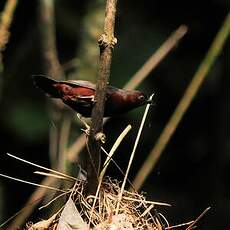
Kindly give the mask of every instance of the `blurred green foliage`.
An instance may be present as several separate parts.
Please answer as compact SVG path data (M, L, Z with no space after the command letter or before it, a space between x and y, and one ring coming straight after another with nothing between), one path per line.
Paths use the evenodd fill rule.
M49 128L49 120L47 114L43 112L39 106L39 105L40 104L36 105L31 101L23 101L20 103L18 103L13 106L15 107L9 107L9 109L3 118L3 121L8 128L12 135L14 135L26 142L32 142L41 140L48 132Z

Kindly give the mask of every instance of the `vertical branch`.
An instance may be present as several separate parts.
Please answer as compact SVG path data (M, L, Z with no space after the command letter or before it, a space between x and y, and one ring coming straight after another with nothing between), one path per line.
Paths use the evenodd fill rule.
M42 42L44 57L44 63L46 71L48 75L52 75L61 79L64 75L62 68L59 62L56 47L56 40L55 33L56 35L55 26L54 5L54 1L52 0L41 0L40 3L40 15Z
M112 54L113 48L116 43L116 39L114 36L115 16L116 10L117 0L107 0L106 5L104 27L104 34L102 34L98 41L100 49L100 56L98 73L97 78L97 82L95 98L95 105L92 112L92 122L89 139L89 156L87 165L88 181L88 193L95 193L97 186L98 182L96 178L99 176L97 171L99 168L100 150L101 144L97 137L97 134L102 132L103 128L103 124L104 106L106 91L109 80L111 66Z

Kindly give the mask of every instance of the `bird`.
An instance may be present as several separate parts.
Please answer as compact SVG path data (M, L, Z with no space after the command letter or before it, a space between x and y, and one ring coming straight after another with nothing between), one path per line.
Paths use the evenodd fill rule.
M75 111L81 115L86 118L91 117L92 110L96 102L95 97L96 85L90 81L80 80L73 80L59 81L43 75L33 75L32 77L35 86L40 89L51 98L55 98L60 99L67 105ZM152 100L143 93L139 91L135 90L126 90L117 88L113 86L108 85L107 87L105 99L104 117L111 117L125 113L131 110L144 105L148 104L152 104Z

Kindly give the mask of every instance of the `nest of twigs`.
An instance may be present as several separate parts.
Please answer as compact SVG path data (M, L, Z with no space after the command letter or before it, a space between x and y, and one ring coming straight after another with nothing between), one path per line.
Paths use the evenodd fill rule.
M121 201L118 198L121 191L121 187L119 182L108 177L107 176L101 185L97 198L96 196L85 196L85 182L77 182L72 189L70 197L64 208L53 216L48 220L39 222L35 224L28 223L26 228L30 230L41 229L47 229L51 230L58 229L85 229L100 230L98 229L117 230L125 229L130 230L138 230L147 229L160 230L168 228L170 227L165 217L157 211L156 207L159 205L169 206L168 204L155 202L146 200L145 196L136 192L132 192L124 190ZM72 201L74 202L75 208L72 207ZM69 228L62 227L60 226L69 226Z
M26 228L28 230L105 230L153 230L180 229L190 230L196 228L197 223L210 208L205 209L196 219L188 222L172 226L171 227L166 218L158 211L158 206L170 206L169 204L151 201L146 200L145 196L136 192L132 192L125 190L121 191L120 183L116 180L107 177L101 185L99 192L96 196L85 196L85 182L81 181L75 183L74 187L70 190L71 194L65 205L60 210L47 220L41 221L35 224L27 223ZM123 195L119 203L119 196L122 191Z
M155 202L147 201L144 196L135 192L124 191L121 202L118 205L118 198L121 191L120 183L116 180L111 180L108 176L103 183L99 195L94 205L93 199L96 197L88 197L85 199L82 193L78 193L76 203L80 205L82 216L85 222L89 223L93 226L93 229L133 229L137 230L146 229L162 229L162 221L158 212L154 209L156 204ZM162 203L162 205L168 205L163 203Z

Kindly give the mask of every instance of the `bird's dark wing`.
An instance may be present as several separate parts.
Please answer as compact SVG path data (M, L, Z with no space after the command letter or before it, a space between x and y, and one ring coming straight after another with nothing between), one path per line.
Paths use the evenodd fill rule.
M34 75L32 76L33 80L35 86L43 91L50 96L56 98L60 97L60 94L58 90L54 86L54 84L58 83L58 81L54 80L43 75Z
M81 80L69 80L67 81L60 81L58 82L63 83L73 87L78 87L78 86L94 90L96 90L96 85L93 83L89 81ZM113 92L118 90L118 88L108 85L107 87L107 91L109 91L109 93L113 93Z
M88 81L80 80L70 80L66 81L59 81L59 83L67 84L68 85L74 87L82 87L91 89L95 90L96 88L95 84L92 83Z
M33 75L32 77L35 85L37 87L43 91L50 96L54 98L59 98L60 96L60 92L57 86L56 88L57 83L58 84L62 84L70 86L74 89L77 89L76 92L78 94L82 93L83 96L85 96L84 93L87 93L87 89L89 89L89 90L92 95L92 90L95 91L95 84L92 83L88 81L81 80L77 80L59 81L55 80L50 78L43 75ZM83 89L84 90L79 90L79 89Z

